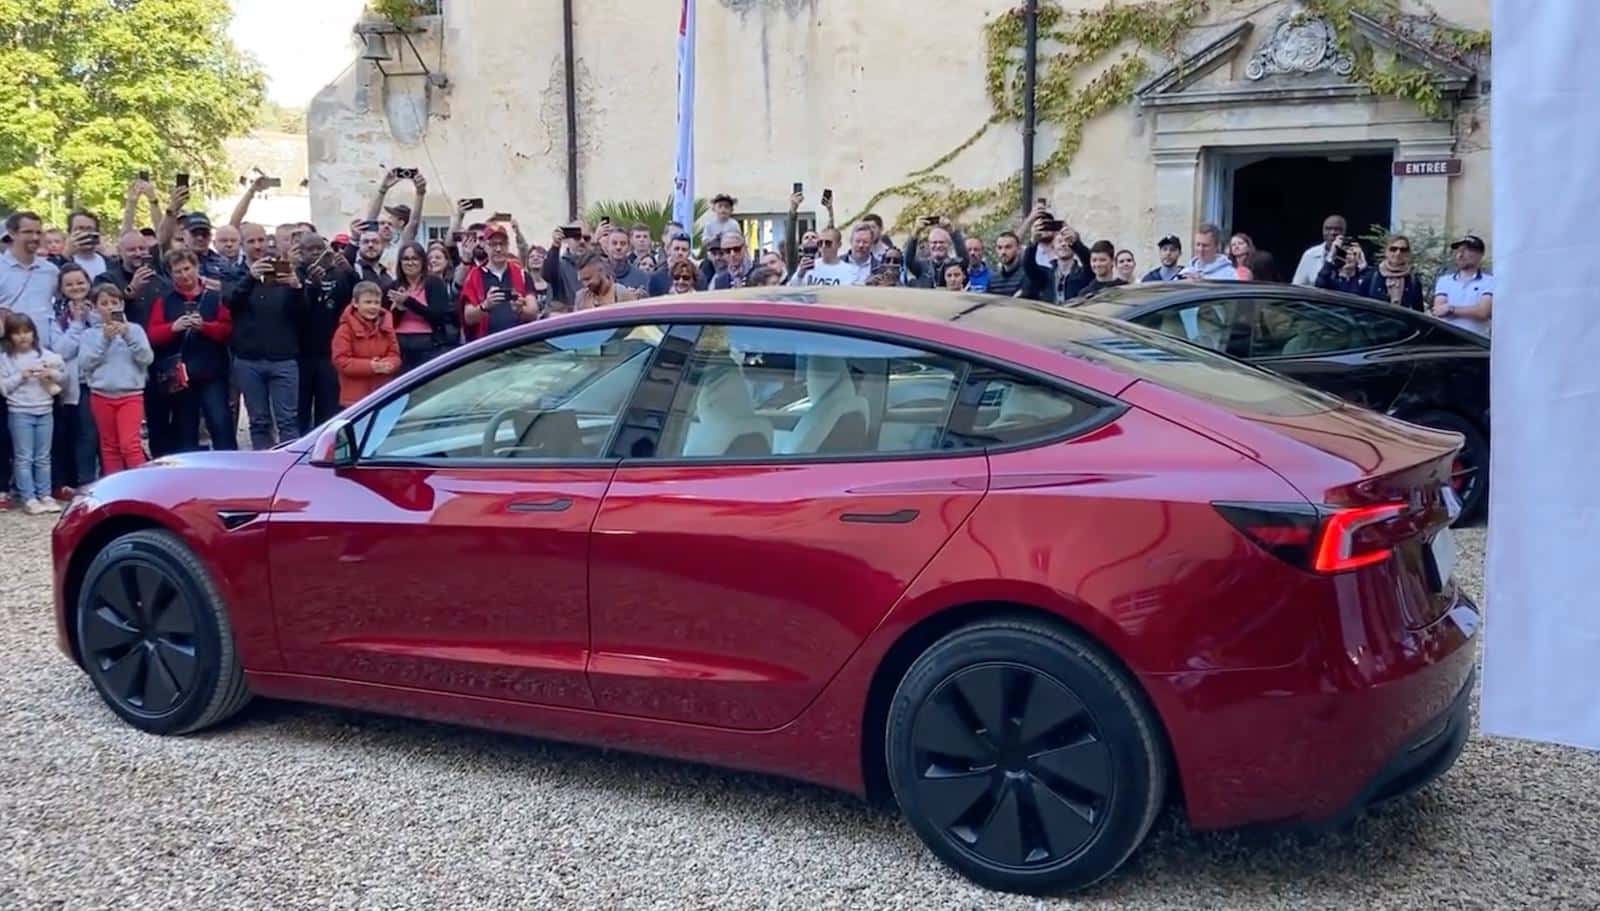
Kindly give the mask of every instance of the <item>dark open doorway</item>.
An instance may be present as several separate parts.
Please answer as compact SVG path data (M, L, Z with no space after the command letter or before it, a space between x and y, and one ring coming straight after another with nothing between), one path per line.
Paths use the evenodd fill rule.
M1392 153L1362 153L1358 154L1272 157L1240 167L1233 175L1232 222L1226 230L1250 234L1259 249L1267 250L1275 257L1281 279L1288 282L1304 249L1320 241L1322 221L1331 213L1345 215L1352 235L1364 235L1372 225L1388 225L1392 211Z

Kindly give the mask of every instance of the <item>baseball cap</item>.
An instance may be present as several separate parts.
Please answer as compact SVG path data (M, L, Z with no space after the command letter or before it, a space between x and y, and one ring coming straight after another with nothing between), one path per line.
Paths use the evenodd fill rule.
M400 205L386 206L385 210L403 224L409 223L411 215L411 207L401 204Z
M333 236L331 243L335 245L349 245L351 241L350 237L348 233L340 233Z
M1173 235L1167 235L1158 241L1158 248L1167 248L1169 247L1181 250L1182 246L1180 239Z
M1472 234L1466 234L1451 244L1452 250L1462 247L1467 247L1481 253L1486 251L1486 246L1484 241L1479 236Z
M212 225L208 217L202 212L192 212L182 219L183 228L187 231L203 230L208 232L212 230Z
M480 233L480 239L486 241L494 237L498 236L502 238L509 239L509 234L504 226L497 224L489 224L484 227Z

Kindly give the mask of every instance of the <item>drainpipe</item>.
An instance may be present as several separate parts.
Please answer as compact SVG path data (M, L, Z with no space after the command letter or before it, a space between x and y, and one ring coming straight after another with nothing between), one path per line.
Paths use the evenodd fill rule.
M578 218L579 201L576 93L573 4L572 0L563 0L563 30L565 61L565 91L567 158L567 184L569 208L569 219L574 220Z
M1034 173L1036 120L1036 83L1038 4L1037 0L1025 0L1025 14L1024 83L1023 94L1023 141L1021 191L1021 211L1025 215L1032 210L1034 195Z

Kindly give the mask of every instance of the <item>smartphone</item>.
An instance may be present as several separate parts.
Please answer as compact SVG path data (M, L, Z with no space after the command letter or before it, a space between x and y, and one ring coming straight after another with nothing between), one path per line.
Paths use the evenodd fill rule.
M1064 228L1064 221L1053 219L1048 219L1040 221L1039 228L1042 232L1052 233L1059 232Z
M463 199L462 204L465 209L469 211L484 209L484 199L479 197Z
M803 191L803 183L798 181L793 183L793 194L801 194Z
M281 188L282 184L281 178L271 177L265 177L262 182L262 186L266 188Z
M611 223L611 219L608 217L603 217L599 220L599 224L604 225L608 225Z
M408 180L415 179L418 173L418 169L414 168L395 168L393 172L398 179L403 180Z
M96 232L89 232L84 235L86 242L94 246L98 246L102 236Z
M367 220L362 223L362 231L366 232L370 231L375 232L380 230L381 226L380 222L376 220Z
M194 302L187 302L185 308L185 315L197 314L199 311L198 303Z
M1048 208L1049 204L1046 198L1041 197L1036 199L1036 203L1037 207L1044 209Z
M824 205L831 203L833 196L831 188L825 188L822 193L822 201Z
M293 267L292 263L286 259L276 259L273 263L273 273L275 278L282 279L287 279L292 275Z
M150 172L147 170L140 170L137 175L137 179L141 181L148 182L150 179Z
M491 221L500 222L507 222L511 221L513 217L511 213L502 212L498 212L493 214Z
M117 309L109 312L107 316L107 322L115 324L121 324L126 322L125 310Z
M926 216L921 219L921 223L926 226L937 225L939 220L937 216Z
M180 172L175 175L175 186L179 188L187 188L190 184L190 175L185 172Z
M582 229L577 226L563 226L561 229L562 237L569 239L579 239L582 235Z
M818 247L813 245L802 247L802 255L810 257L815 257L818 252Z

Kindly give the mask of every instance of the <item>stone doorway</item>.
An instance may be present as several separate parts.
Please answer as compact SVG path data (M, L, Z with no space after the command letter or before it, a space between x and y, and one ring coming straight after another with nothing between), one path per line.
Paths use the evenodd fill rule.
M1327 215L1335 213L1345 215L1352 235L1364 235L1372 225L1391 225L1393 213L1392 151L1371 149L1362 151L1273 154L1261 153L1226 155L1220 175L1225 185L1219 194L1225 215L1224 231L1249 233L1258 247L1273 254L1282 280L1289 280L1303 250L1319 241L1321 225Z

